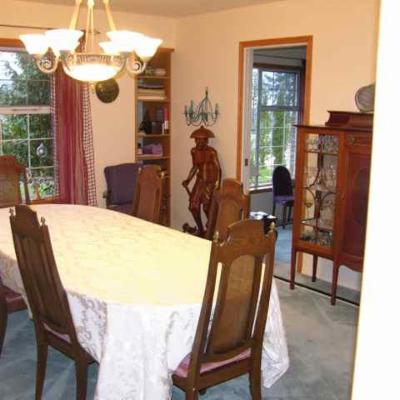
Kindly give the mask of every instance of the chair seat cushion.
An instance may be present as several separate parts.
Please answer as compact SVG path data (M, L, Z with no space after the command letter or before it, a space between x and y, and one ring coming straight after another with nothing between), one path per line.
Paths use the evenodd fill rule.
M287 195L285 196L276 196L274 197L274 201L278 203L292 203L287 205L293 205L294 200L294 196L292 195Z
M0 296L4 296L6 301L7 307L7 312L10 313L26 309L27 308L24 300L22 296L18 293L5 286L2 284L0 284Z
M204 373L209 372L218 368L244 360L250 357L251 352L249 348L238 355L230 359L218 362L211 362L202 364L200 371L200 374ZM178 377L186 378L188 374L188 370L190 362L191 353L189 353L181 362L175 372L175 375L180 376Z

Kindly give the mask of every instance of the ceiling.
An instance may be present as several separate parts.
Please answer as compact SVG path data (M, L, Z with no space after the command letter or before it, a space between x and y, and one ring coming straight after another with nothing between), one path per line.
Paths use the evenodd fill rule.
M159 15L173 17L178 17L209 12L258 4L274 2L283 0L110 0L112 10L129 12L141 14ZM66 5L73 5L76 0L23 0L29 2L46 3ZM97 8L102 4L102 0L96 0Z

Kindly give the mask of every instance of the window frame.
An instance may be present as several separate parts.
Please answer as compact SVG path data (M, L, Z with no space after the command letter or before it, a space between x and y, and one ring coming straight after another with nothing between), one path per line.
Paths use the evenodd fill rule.
M0 106L0 115L38 115L42 114L50 115L51 119L51 104L47 105L34 105L30 106L25 104L26 105L16 105ZM48 169L52 168L55 176L55 155L53 152L53 165L47 166L31 167L30 158L30 150L31 140L53 140L53 150L54 148L55 138L54 131L52 137L41 137L30 139L29 132L27 139L10 139L2 140L3 144L5 142L26 141L28 145L28 166L25 167L28 172L36 169ZM19 51L24 52L25 50L23 43L17 39L0 38L0 51L10 52L15 51ZM43 198L38 197L30 202L34 203L51 203L57 201L57 195L55 191L55 194L51 196L47 196ZM50 89L50 96L51 94L51 87Z
M259 69L259 77L258 81L259 87L259 99L257 105L258 108L257 113L257 142L259 142L259 136L260 113L261 107L268 111L294 111L298 112L298 120L297 124L302 124L304 119L305 89L305 61L304 59L302 67L277 64L261 63L254 63L252 69ZM274 106L262 106L260 93L261 81L260 76L262 75L262 71L277 72L290 72L298 74L299 80L297 99L298 107ZM256 187L249 184L249 193L254 194L272 191L272 179L269 183L261 185L257 183ZM293 179L295 176L293 173ZM293 186L294 184L294 178L293 180Z

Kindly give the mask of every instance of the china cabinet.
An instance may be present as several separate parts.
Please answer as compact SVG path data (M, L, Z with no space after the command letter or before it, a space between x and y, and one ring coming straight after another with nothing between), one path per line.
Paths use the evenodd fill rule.
M373 114L330 111L330 117L324 126L298 125L295 198L290 286L294 289L297 257L299 251L313 255L313 264L312 281L316 280L318 257L332 260L333 264L331 295L331 303L335 305L339 267L345 266L355 271L362 272L367 213Z
M171 109L171 58L173 50L166 48L160 48L150 62L143 74L137 76L136 81L136 97L135 148L135 157L136 161L142 164L156 164L160 166L165 179L164 195L162 207L162 215L161 219L163 224L168 226L170 222L171 167L170 157L171 155L171 139L172 129L170 121Z

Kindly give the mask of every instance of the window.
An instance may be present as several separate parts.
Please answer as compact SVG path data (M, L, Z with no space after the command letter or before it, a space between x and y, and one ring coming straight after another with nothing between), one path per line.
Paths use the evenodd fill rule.
M15 155L19 162L28 168L29 188L31 199L55 196L54 173L54 158L53 154L54 140L51 124L50 103L50 77L42 73L37 69L34 61L27 53L18 49L0 48L0 155Z
M299 123L301 110L301 70L257 67L253 69L251 131L250 141L251 153L250 188L257 189L268 187L272 182L272 174L275 167L281 165L286 166L294 178L295 168L296 146L296 129L293 125Z

